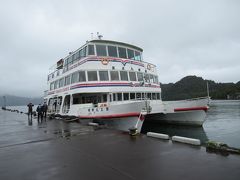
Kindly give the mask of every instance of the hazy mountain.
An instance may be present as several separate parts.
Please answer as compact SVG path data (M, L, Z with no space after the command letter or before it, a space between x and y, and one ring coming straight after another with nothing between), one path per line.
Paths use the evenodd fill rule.
M208 81L209 89L209 93L211 98L214 99L240 99L240 80L237 84L231 83L217 83L211 80L205 80L201 77L193 76L186 76L179 81L175 83L163 84L161 84L162 92L162 96L163 100L176 100L187 99L191 98L207 96L207 83Z
M34 98L22 97L15 96L9 95L5 95L6 99L6 105L9 106L27 105L30 102L34 104L38 104L43 102L43 98L41 97ZM4 103L3 96L0 96L0 106L3 106Z

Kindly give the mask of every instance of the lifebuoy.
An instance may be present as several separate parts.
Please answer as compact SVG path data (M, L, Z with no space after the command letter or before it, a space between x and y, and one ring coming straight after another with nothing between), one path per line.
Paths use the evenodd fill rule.
M103 65L107 65L109 62L110 61L106 58L102 58L101 62L102 62Z

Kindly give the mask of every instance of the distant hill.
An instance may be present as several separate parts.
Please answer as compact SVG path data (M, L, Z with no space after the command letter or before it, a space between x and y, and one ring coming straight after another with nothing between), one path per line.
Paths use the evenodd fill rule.
M211 98L214 99L240 99L240 81L235 84L236 83L215 83L214 81L210 80L205 80L201 77L193 76L186 76L179 81L175 83L163 84L161 84L162 92L162 99L165 100L177 100L193 98L207 96L207 83L208 81L209 89L209 93Z
M43 98L40 97L36 98L21 97L8 95L5 95L6 99L6 105L9 106L15 106L26 105L30 102L34 104L38 104L43 102ZM0 106L2 107L4 103L3 96L0 96Z

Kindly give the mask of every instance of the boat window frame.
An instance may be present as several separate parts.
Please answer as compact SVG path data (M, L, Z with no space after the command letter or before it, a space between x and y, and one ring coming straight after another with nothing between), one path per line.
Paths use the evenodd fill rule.
M78 82L86 82L87 80L86 71L80 71L82 70L78 71L79 75L78 74L79 79L78 77ZM83 77L85 78L82 78L86 80L80 80L80 73L82 73L83 72L82 76L83 74L84 76Z
M134 71L130 71L128 72L129 76L129 81L137 81L136 72ZM131 72L131 74L134 73L135 74L134 78L135 76L135 80L132 80L130 74Z
M111 70L110 73L110 80L113 81L120 81L120 78L119 71L115 70ZM112 77L112 72L117 72L118 76L118 80L113 80Z
M99 81L109 81L110 79L109 75L109 71L107 70L100 70L98 71ZM102 80L101 77L100 72L106 72L107 74L107 79Z
M95 44L96 52L96 56L108 56L107 51L107 45L105 44ZM98 54L98 47L101 47L102 46L106 47L101 50L104 50L105 48L105 54L101 55L103 54Z
M88 70L87 73L87 81L100 81L98 79L98 74L96 70ZM94 76L96 75L96 80L95 79L93 80L89 80L89 73L92 72L96 73Z
M127 71L121 70L121 71L119 71L119 74L120 74L120 79L121 79L121 81L129 81L129 75ZM128 77L126 79L122 79L122 76L121 73L126 73L126 77ZM127 79L127 80L126 80Z

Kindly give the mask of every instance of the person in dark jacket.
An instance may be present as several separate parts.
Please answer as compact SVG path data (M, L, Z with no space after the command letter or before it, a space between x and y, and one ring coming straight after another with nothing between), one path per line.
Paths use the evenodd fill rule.
M33 108L31 107L35 106L30 102L27 106L28 106L28 119L30 115L32 120L32 110Z
M40 121L40 117L42 122L43 114L43 109L41 105L42 104L39 104L36 110L38 114L37 117L38 115L38 122L40 122L39 119Z
M43 111L43 117L46 118L47 114L48 106L45 101L42 107Z

